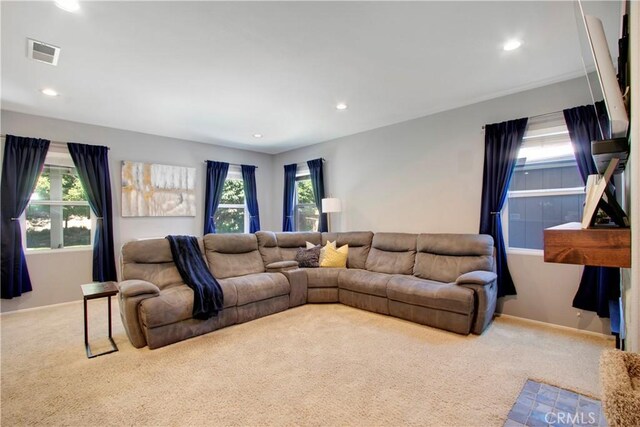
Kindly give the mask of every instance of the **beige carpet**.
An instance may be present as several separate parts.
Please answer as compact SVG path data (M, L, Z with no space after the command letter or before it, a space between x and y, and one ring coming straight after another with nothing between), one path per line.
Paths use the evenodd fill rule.
M534 378L598 397L598 357L603 348L612 346L611 341L532 325L515 320L497 319L483 336L462 336L340 305L308 305L156 350L134 349L129 343L116 314L114 333L120 352L87 360L82 343L82 304L66 305L1 316L1 426L32 424L53 425L285 425L502 425L526 378ZM106 303L91 302L93 335L106 334Z

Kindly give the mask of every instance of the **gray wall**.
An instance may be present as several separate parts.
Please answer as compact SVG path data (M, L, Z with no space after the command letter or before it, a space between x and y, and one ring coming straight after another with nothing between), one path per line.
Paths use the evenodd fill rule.
M111 146L112 182L115 190L116 246L135 238L161 236L172 233L201 234L204 160L209 159L259 165L257 177L263 229L280 230L282 217L283 165L321 157L325 157L325 176L328 193L342 200L344 212L331 216L334 230L476 233L478 229L483 165L483 124L547 113L591 102L584 79L577 79L496 99L272 156L251 152L4 111L2 115L2 132ZM609 324L591 313L572 309L571 302L579 282L582 267L544 263L541 255L509 253L509 264L520 295L504 300L500 308L503 313L576 328L607 333ZM120 218L120 161L127 159L197 167L199 176L199 209L196 218ZM28 255L28 262L36 290L15 300L2 300L2 311L73 300L80 297L78 285L90 281L90 251L49 255Z
M522 117L529 117L589 103L591 99L585 79L576 79L516 94L342 138L276 155L274 164L272 218L282 218L283 165L324 157L327 194L340 198L343 204L343 212L332 216L333 229L411 232L443 232L478 233L482 183L484 140L482 125ZM582 312L579 318L571 303L579 282L582 267L576 266L544 263L541 255L509 253L509 264L520 294L508 299L500 306L503 313L566 326L606 333L609 320L602 321L592 313Z
M69 141L110 147L110 169L114 200L114 242L117 249L124 243L133 239L153 237L163 237L169 234L184 234L201 235L203 223L204 179L206 172L204 160L214 160L257 165L256 175L262 227L267 230L273 228L270 205L272 197L272 156L260 153L115 129L24 114L2 110L1 115L1 133L44 138L54 141ZM141 161L192 167L197 169L196 187L197 201L197 212L195 217L159 217L121 218L120 190L121 182L120 170L122 160ZM1 311L8 311L81 299L79 284L91 282L91 250L72 250L68 252L33 254L27 255L27 262L33 283L34 291L17 298L1 301Z

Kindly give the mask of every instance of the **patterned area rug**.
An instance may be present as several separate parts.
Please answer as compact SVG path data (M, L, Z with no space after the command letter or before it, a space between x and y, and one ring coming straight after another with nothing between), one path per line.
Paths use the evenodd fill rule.
M505 427L540 426L583 426L606 427L607 423L602 410L600 401L565 389L531 380L527 380L524 386L508 416Z

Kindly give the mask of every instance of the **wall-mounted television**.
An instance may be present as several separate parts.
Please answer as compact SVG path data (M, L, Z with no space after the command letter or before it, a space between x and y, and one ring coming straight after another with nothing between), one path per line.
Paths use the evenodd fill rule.
M625 106L622 93L619 86L604 30L601 20L584 12L582 1L577 1L577 8L578 31L582 52L582 58L594 105L604 105L606 109L606 116L608 120L601 124L602 139L626 138L629 125L629 118Z

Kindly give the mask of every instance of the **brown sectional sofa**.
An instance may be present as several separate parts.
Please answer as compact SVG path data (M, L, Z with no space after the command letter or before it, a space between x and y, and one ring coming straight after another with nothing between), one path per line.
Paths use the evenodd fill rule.
M234 324L245 322L307 303L340 303L369 311L393 316L462 334L480 334L492 320L496 302L496 280L492 238L486 235L381 233L363 232L329 233L288 233L259 232L255 234L207 235L201 240L201 251L213 275L218 279L224 294L224 309L215 317L204 321L192 319L193 291L184 284L172 260L168 241L164 239L135 241L125 244L122 251L122 276L119 298L121 317L128 336L134 346L156 348ZM347 268L298 268L295 259L298 250L308 242L325 245L327 241L336 241L338 246L349 244Z

